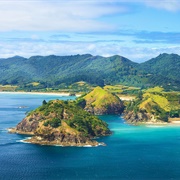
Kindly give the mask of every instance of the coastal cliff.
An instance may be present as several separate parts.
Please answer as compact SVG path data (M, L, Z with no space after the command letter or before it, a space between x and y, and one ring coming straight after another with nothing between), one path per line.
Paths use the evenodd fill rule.
M43 101L43 105L31 112L14 128L9 131L13 133L26 134L32 135L32 137L26 141L36 144L47 145L52 145L73 146L85 146L87 145L96 146L100 143L91 139L101 136L105 136L111 134L110 130L108 128L107 124L98 118L85 111L80 107L73 101L52 100L47 103L46 101Z
M145 112L147 111L142 112L142 111L136 113L133 111L127 111L129 112L125 112L124 115L125 116L123 116L127 123L132 124L144 124L142 123L149 124L147 123L154 124L163 124L168 122L159 119L154 115L150 113Z
M81 97L76 101L79 101L79 103L86 111L96 115L106 115L111 114L115 115L116 114L120 115L123 112L124 108L123 102L115 95L105 90L100 87L96 87L95 89L86 95L82 97Z

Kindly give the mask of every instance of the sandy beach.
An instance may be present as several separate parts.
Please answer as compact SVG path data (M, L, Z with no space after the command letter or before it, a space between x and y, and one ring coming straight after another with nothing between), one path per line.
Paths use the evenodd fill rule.
M69 96L69 93L57 92L0 92L0 94L28 94L43 95L58 96ZM79 94L74 95L77 97L78 97L81 95Z
M160 126L158 127L163 126L180 126L180 121L173 121L169 122L165 123L167 122L158 123L160 122L156 123L144 123L143 125L149 126L153 126L151 127L156 126Z

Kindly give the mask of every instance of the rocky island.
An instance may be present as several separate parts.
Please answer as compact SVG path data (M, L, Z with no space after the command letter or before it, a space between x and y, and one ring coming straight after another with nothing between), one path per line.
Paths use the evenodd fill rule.
M50 102L43 101L43 105L32 111L14 128L10 129L10 133L15 133L32 135L32 137L26 141L31 143L45 145L51 145L72 146L87 146L85 145L97 146L99 143L93 139L96 137L110 135L111 133L109 129L108 130L108 125L97 117L84 110L79 106L78 106L76 101L51 100Z

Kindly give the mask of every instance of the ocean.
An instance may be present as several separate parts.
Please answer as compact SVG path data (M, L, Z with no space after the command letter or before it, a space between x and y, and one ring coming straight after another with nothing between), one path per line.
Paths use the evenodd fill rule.
M110 115L106 116L99 116L100 118L108 123L110 129L114 133L110 136L103 137L96 139L100 142L104 142L107 146L89 147L73 147L45 146L37 145L21 142L24 139L29 137L25 135L11 134L8 133L7 128L13 127L25 117L25 113L41 105L43 100L49 101L51 99L75 99L74 95L69 97L53 95L18 94L0 93L0 180L64 180L71 180L75 179L79 180L83 179L88 180L104 180L108 179L139 180L167 179L171 180L180 179L180 126L153 126L149 125L145 126L134 126L126 124L123 117Z

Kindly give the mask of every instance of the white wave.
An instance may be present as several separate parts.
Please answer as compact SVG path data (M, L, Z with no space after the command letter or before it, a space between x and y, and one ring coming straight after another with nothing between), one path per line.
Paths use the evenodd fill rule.
M31 137L27 137L27 138L20 140L16 140L16 142L27 143L31 143L26 141L27 139L31 139Z
M166 126L156 125L146 125L146 127L153 128L161 128Z
M115 129L111 129L111 131L132 131L133 130L134 132L135 128L133 129L128 128L126 129L121 128L117 128Z
M60 147L64 147L66 146L60 145L51 145L54 146Z
M9 130L3 129L1 130L0 128L0 132L7 132Z
M91 145L83 145L85 146L81 146L84 147L94 147Z

